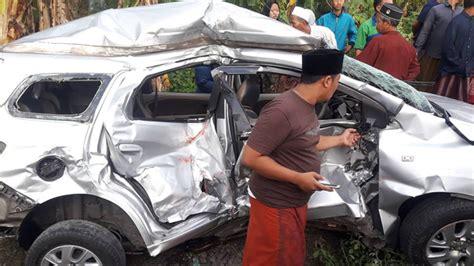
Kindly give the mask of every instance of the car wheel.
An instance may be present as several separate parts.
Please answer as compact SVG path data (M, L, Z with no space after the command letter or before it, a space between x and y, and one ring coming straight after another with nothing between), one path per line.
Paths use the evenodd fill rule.
M472 201L449 197L427 199L422 202L410 211L404 220L400 229L400 240L401 248L414 263L428 265L474 265L474 202Z
M99 225L88 221L80 220L68 220L53 225L44 231L34 242L28 252L25 265L39 265L43 266L56 265L116 265L121 266L126 264L125 254L120 242L110 231Z

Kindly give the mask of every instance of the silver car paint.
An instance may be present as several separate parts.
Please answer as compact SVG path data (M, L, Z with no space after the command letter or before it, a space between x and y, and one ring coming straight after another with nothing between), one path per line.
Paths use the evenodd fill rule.
M0 119L3 128L9 128L0 132L0 140L7 146L0 156L0 181L34 204L40 204L60 196L79 194L94 195L115 203L127 213L138 229L151 255L155 255L205 231L232 217L227 204L214 208L214 213L197 214L170 229L161 225L131 186L108 166L107 135L111 137L112 143L120 145L118 136L123 132L123 137L131 139L136 132L126 126L127 121L123 114L124 109L119 108L146 76L163 72L190 64L208 61L217 61L228 64L233 60L249 60L259 63L300 68L300 53L256 48L233 48L217 44L194 47L186 50L174 50L155 54L105 58L68 55L51 57L47 55L1 53L2 62L0 66L2 73L10 73L0 93ZM472 164L469 159L473 157L473 147L467 145L439 118L428 112L423 112L405 104L398 98L348 77L343 77L341 82L375 99L395 116L387 128L380 131L379 154L380 161L379 182L379 206L385 234L389 233L396 224L399 206L407 199L433 192L445 192L474 197L474 181ZM10 106L4 104L29 76L60 73L109 74L113 77L100 102L96 103L96 111L90 122L62 121L39 117L35 119L14 116ZM340 183L347 188L336 193L316 193L310 202L310 213L314 211L314 218L345 216L358 218L366 216L366 207L359 188L352 181L353 177L341 171L348 158L341 156L346 150L326 152L327 161L323 167L323 171L331 181ZM195 163L206 171L205 178L216 181L223 181L217 173L226 172L223 154L227 154L225 146L211 130L200 136L201 145L186 146L186 150L194 150L194 155L201 158ZM47 155L55 155L62 158L67 164L67 170L63 177L53 182L42 181L33 170L37 161ZM175 139L171 134L163 134L174 141L169 143L174 147L167 156L165 168L156 169L143 167L138 173L132 168L130 174L146 175L148 171L169 179L177 171L167 165L180 163L178 145L185 140L185 135ZM3 51L24 51L25 47L35 52L55 52L65 52L60 45L47 46L43 44L35 44L37 37L30 37L34 40L24 39L13 45L5 47ZM172 221L184 219L190 214L205 210L200 205L187 207L183 213L170 213L171 206L157 211ZM303 36L291 31L291 38L296 40L292 49L308 40L309 36ZM207 151L218 154L213 160L202 159L206 151L196 151L197 146L206 147ZM192 135L203 128L202 123L182 128ZM235 196L240 207L247 204L246 197L242 192ZM218 203L209 195L204 195L204 202ZM414 157L414 162L402 162L402 156ZM204 177L192 172L192 180L200 180ZM175 189L186 191L184 184L177 183ZM224 195L220 200L226 201L230 195ZM1 221L2 225L14 225L6 221ZM257 40L264 40L267 35L263 34ZM36 62L41 62L41 68L37 68ZM142 162L130 160L140 166ZM104 46L106 51L111 51L109 47ZM124 176L128 169L123 169Z

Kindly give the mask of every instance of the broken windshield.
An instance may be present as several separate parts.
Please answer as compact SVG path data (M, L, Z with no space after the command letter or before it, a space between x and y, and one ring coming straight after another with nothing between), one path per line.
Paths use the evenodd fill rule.
M430 104L426 97L425 97L410 85L393 77L390 75L375 68L347 56L345 56L343 70L345 75L360 81L365 82L384 91L402 99L406 103L424 112L435 112L434 108Z

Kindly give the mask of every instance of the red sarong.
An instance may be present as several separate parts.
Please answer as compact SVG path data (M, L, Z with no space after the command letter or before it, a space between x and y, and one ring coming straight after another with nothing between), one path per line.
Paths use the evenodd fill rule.
M250 218L245 246L243 257L243 266L268 265L304 265L305 257L305 230L307 214L307 205L302 207L279 209L269 207L250 196L251 209L250 207Z

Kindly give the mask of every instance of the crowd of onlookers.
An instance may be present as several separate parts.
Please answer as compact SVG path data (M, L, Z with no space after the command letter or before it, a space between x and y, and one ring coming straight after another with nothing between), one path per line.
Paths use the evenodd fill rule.
M423 8L413 26L414 39L411 43L398 32L397 27L403 18L404 11L390 0L374 0L374 15L358 27L353 17L347 13L344 7L344 0L330 0L331 11L316 19L312 10L297 6L289 10L289 19L291 26L304 32L324 40L328 48L334 48L348 53L354 49L356 59L390 74L399 79L407 81L416 81L435 85L429 86L425 91L457 99L465 102L474 103L474 0L429 0ZM280 20L281 10L277 0L268 0L261 13L276 20Z

